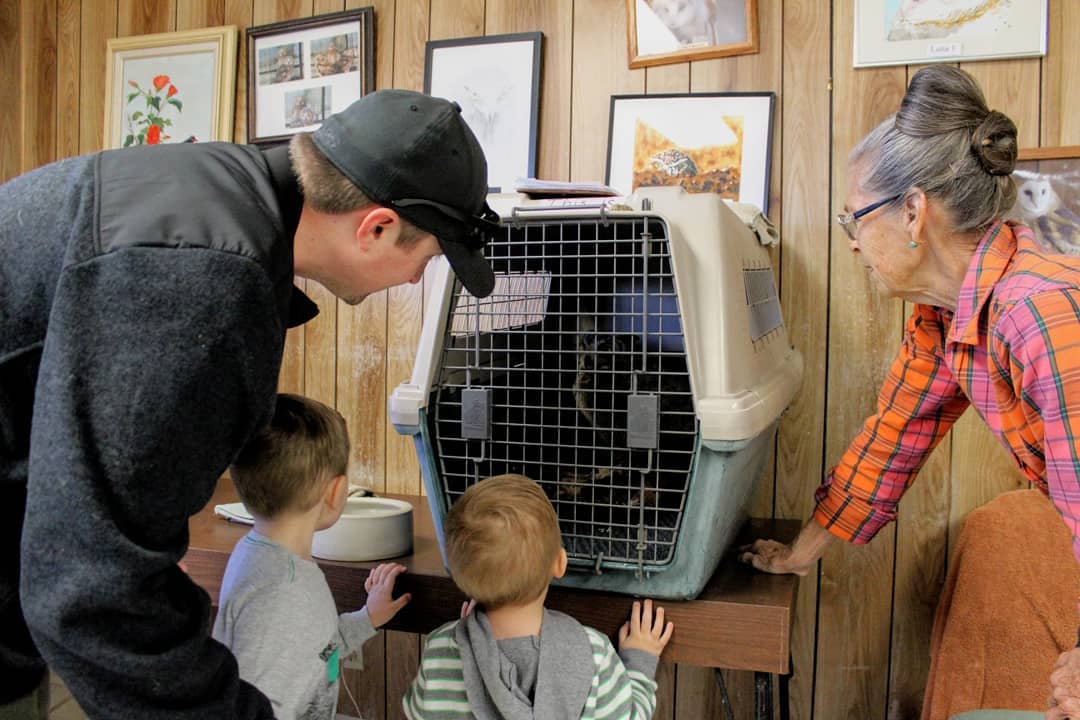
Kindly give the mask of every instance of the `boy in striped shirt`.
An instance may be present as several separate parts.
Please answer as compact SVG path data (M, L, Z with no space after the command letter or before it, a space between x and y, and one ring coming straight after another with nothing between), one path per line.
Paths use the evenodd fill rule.
M402 701L408 719L546 720L615 718L633 720L651 718L656 705L654 676L659 656L672 635L673 624L664 620L664 608L657 607L654 615L651 599L634 603L630 620L620 629L618 655L607 637L564 614L544 609L550 579L564 576L567 566L556 513L540 485L520 475L501 475L474 484L450 507L445 523L447 563L456 585L477 604L461 620L446 624L429 636L417 676Z

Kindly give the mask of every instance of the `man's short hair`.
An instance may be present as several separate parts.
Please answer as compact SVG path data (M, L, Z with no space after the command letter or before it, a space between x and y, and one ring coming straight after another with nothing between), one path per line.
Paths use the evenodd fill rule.
M314 143L311 132L301 132L292 137L289 148L290 157L306 202L315 210L329 214L342 214L378 205L340 172ZM415 246L426 233L415 225L399 215L402 226L397 244L406 247Z
M346 474L350 447L345 420L337 411L313 399L291 394L279 394L272 419L251 438L230 466L230 473L241 499L248 510L256 516L269 519L288 511L305 512L315 506L331 480L337 476Z
M449 509L445 524L447 560L452 577L461 591L488 609L529 602L541 596L552 579L552 569L562 545L558 519L549 499L537 483L521 475L507 474L489 478L471 486Z

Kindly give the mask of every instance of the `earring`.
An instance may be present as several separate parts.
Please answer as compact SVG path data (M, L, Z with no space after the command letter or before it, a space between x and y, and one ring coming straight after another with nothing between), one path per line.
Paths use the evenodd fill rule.
M908 246L910 248L916 248L917 246L917 242L913 241L909 241Z

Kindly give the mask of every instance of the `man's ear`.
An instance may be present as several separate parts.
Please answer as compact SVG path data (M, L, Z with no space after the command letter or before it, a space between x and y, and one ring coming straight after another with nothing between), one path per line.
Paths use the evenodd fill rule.
M360 219L356 231L356 238L362 250L369 250L378 240L389 240L391 244L396 243L401 229L401 219L397 212L388 208L379 206L359 212L365 213Z

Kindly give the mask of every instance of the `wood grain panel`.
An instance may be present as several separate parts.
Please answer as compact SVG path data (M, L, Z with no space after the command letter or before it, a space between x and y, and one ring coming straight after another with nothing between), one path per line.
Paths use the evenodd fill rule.
M80 69L81 37L81 0L57 0L57 10L56 33L57 41L55 66L57 75L56 112L57 116L55 158L61 158L79 155L81 103Z
M574 47L590 49L588 53L575 54L573 61L571 152L570 179L574 181L592 181L606 179L607 141L609 129L610 95L643 93L645 74L643 69L628 69L625 5L607 0L577 0L574 4L573 39Z
M537 31L544 33L541 75L541 93L536 176L543 179L568 180L570 169L571 96L568 90L572 83L573 29L574 0L488 0L486 11L486 34L498 34Z
M814 717L881 719L885 714L894 537L894 528L889 527L867 546L835 545L822 560L820 573L817 678ZM902 303L881 296L865 271L836 232L831 248L827 393L826 460L835 463L874 407L877 390L899 343L902 318ZM832 184L833 212L841 211L847 191L847 155L858 140L898 107L906 85L903 67L854 71L845 60L852 56L853 0L840 0L834 4L833 31L833 111Z
M675 706L676 673L677 669L675 664L667 661L661 660L658 665L655 679L658 685L656 698L657 702L653 720L676 720Z
M338 713L348 716L358 715L366 720L384 720L386 701L386 633L379 633L363 646L363 670L345 668L343 684L348 686L348 693L344 688L339 692ZM360 710L352 703L354 699L358 705Z
M56 159L57 59L57 0L41 0L22 4L20 15L22 82L22 147L21 170L26 171L40 166Z
M22 150L21 123L23 101L20 26L20 0L0 0L0 87L8 88L6 101L0 105L0 182L4 182L20 174Z
M474 37L484 35L485 13L485 0L431 0L430 15L431 24L428 40Z
M224 0L223 23L237 26L238 32L236 90L236 99L234 105L234 123L233 138L236 143L247 143L247 57L248 51L246 33L246 29L253 24L253 0Z
M686 93L690 91L690 63L678 63L667 65L659 65L645 68L645 92L649 94L678 93Z
M389 720L404 720L405 716L402 707L402 698L418 672L421 648L421 635L396 631L386 631L387 657L386 707L384 716Z
M137 35L169 32L175 30L176 14L176 0L119 0L118 9L118 36L123 37Z
M777 517L807 519L813 508L813 492L823 477L823 457L828 328L830 213L829 179L830 165L830 19L815 0L787 0L783 5L783 64L780 141L773 143L782 156L781 183L784 190L784 212L780 224L781 234L779 288L789 339L803 356L804 372L801 386L782 418L777 437L775 511ZM808 576L800 583L792 641L793 676L789 685L792 718L808 720L812 715L817 589L814 576Z
M1042 79L1040 103L1042 124L1039 143L1043 146L1071 145L1080 143L1080 83L1076 77L1077 59L1076 38L1080 36L1080 4L1072 0L1049 0L1049 25L1048 54L1042 61Z
M383 405L387 403L390 393L402 382L410 378L421 327L423 303L423 289L421 285L406 285L388 290L387 354L386 359L386 386L381 396ZM421 91L423 87L423 72L425 48L431 19L427 0L398 0L396 7L393 87ZM419 494L423 491L419 467L412 438L400 436L392 426L386 425L386 487L388 492ZM440 8L441 13L453 12L453 8ZM450 21L439 21L448 25Z
M185 30L219 26L225 24L225 0L176 0L176 30Z
M107 40L116 36L118 20L117 2L105 2L94 4L84 2L82 6L80 61L79 69L81 92L80 133L79 153L88 153L102 149L104 131L104 121L106 62Z

